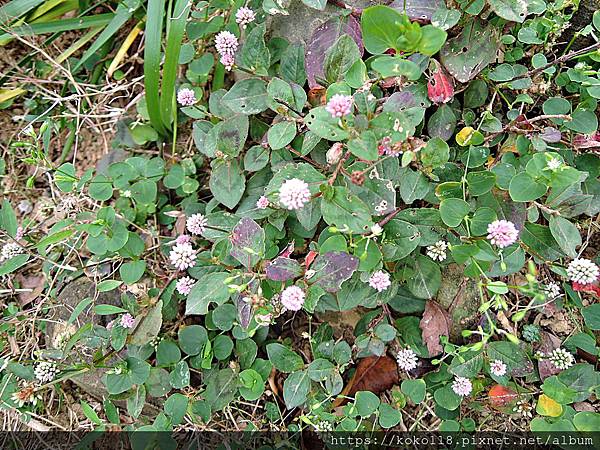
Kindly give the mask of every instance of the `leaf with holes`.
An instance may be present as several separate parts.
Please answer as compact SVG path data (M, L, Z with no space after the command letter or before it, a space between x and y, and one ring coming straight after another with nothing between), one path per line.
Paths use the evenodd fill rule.
M492 10L499 16L509 21L522 23L527 15L527 3L522 0L487 0Z
M478 19L472 19L465 24L461 33L457 36L447 41L440 52L441 61L450 74L454 76L458 81L464 83L472 79L486 67L490 63L495 60L500 43L498 37L498 30L491 25L486 25Z
M317 257L311 267L316 273L309 281L322 287L325 291L333 293L339 291L342 283L350 278L359 265L359 259L345 252L329 252Z
M267 91L267 85L262 79L256 78L249 78L236 82L234 85L221 99L222 104L237 113L248 115L259 113L267 109L267 102L268 98Z

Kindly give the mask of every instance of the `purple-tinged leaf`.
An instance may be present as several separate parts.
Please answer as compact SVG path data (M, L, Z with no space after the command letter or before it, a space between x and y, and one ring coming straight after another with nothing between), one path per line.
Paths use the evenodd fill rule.
M329 252L317 257L310 268L316 272L309 281L320 286L326 291L332 293L336 292L341 288L341 284L352 276L359 264L359 259L345 252Z
M573 141L574 147L578 149L595 148L600 148L600 132L597 132L592 135L576 135Z
M233 228L230 240L232 247L230 254L247 268L251 268L259 262L264 252L265 242L265 234L263 229L252 219L245 217L240 220L237 225Z
M432 16L435 11L443 6L445 7L445 3L440 0L395 0L389 5L403 14L404 11L411 20L416 20L420 22L430 22Z
M539 135L542 140L549 143L555 143L560 141L562 136L561 132L557 129L553 127L545 127L540 135Z
M336 17L329 20L317 28L313 33L306 49L305 67L310 89L320 86L316 78L324 79L324 64L326 53L333 45L342 34L347 34L352 37L358 46L361 56L364 52L364 49L361 30L358 22L352 15L345 17Z
M554 350L561 346L561 340L553 334L543 331L540 334L540 342L536 350L541 352L545 355L549 355ZM542 381L550 376L558 374L561 371L549 360L545 358L538 361L538 368L540 377Z
M234 300L237 308L239 323L242 328L246 329L249 325L252 315L252 307L250 301L248 301L248 297L242 295L238 295Z
M284 257L276 257L266 268L266 274L267 278L276 281L287 281L298 277L303 273L300 265L297 261Z

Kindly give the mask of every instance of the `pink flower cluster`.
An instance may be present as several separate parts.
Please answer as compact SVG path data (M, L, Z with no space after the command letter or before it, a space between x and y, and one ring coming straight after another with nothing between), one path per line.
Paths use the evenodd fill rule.
M258 200L256 204L256 207L259 209L266 209L269 205L269 201L267 197L265 196L261 196Z
M204 232L208 223L208 221L204 215L198 213L190 216L186 221L186 227L189 232L194 235L202 235Z
M247 25L255 20L256 16L255 12L250 8L244 6L240 7L236 13L236 23L238 23L242 29L246 29Z
M193 106L197 101L195 93L192 89L186 88L181 88L177 93L177 102L182 106Z
M127 313L125 313L125 314L121 316L120 323L120 324L123 328L128 329L133 328L133 327L135 323L135 319L131 314Z
M282 291L281 296L281 302L284 307L289 310L294 311L299 311L304 303L305 299L305 293L300 287L296 286L290 286Z
M500 248L504 248L509 246L517 240L519 233L512 222L505 220L496 220L488 225L487 232L488 230L488 238L492 244L496 245Z
M176 243L171 250L169 254L169 258L173 266L179 270L185 270L194 266L196 262L197 255L191 243L187 242L183 243Z
M188 295L191 291L195 284L195 280L194 280L190 277L186 276L178 279L176 283L176 291L182 295Z
M228 31L222 31L216 35L215 40L215 46L217 50L221 57L220 62L224 65L227 70L231 70L235 62L235 53L239 45L237 37L232 33Z
M469 396L472 391L472 383L468 378L456 376L451 386L453 391L458 395L462 397Z
M391 284L390 275L385 272L380 270L373 273L369 279L369 284L371 287L379 292L382 292L388 288Z
M282 182L279 192L279 201L283 207L289 210L296 210L302 208L310 200L311 196L308 184L302 180L295 178Z
M348 115L352 113L353 100L352 96L345 95L339 94L334 94L329 100L326 106L326 111L330 113L334 118L340 118L344 116Z

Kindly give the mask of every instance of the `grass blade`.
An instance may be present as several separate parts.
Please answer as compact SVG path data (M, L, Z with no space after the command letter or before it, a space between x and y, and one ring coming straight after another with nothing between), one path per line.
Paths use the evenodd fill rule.
M43 34L69 31L103 26L109 24L114 17L114 13L106 13L97 15L53 21L52 22L27 25L23 25L12 29L10 33L3 34L0 39L13 35L24 36L29 36Z
M129 7L122 3L118 6L113 18L100 35L82 56L80 60L73 69L73 71L77 70L80 67L105 44L113 35L117 33L120 29L132 16L139 4L134 7Z
M144 24L144 20L141 20L130 32L126 38L117 52L107 71L107 76L110 78L119 66L126 55L129 49L139 34L143 30Z
M175 85L181 47L188 15L191 8L191 3L186 0L177 0L173 11L173 15L170 19L168 30L167 41L163 71L161 105L162 119L164 124L167 129L171 129L175 91Z
M147 108L151 123L154 129L160 134L165 135L166 131L163 125L160 109L160 77L161 45L165 0L149 0L147 10L147 18L145 30L144 71L144 78Z
M5 23L13 20L25 14L34 8L42 3L47 0L12 0L12 1L0 7L0 23L4 25Z

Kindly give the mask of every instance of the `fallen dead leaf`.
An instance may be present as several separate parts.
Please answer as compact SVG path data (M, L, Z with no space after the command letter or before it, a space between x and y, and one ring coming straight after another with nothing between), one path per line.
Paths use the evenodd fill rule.
M553 334L544 331L540 331L540 343L536 349L546 355L550 353L561 346L561 340ZM553 363L546 359L541 359L538 363L539 374L542 381L551 376L561 372Z
M365 358L360 361L352 378L348 383L340 395L335 401L333 405L334 408L341 406L347 402L347 397L352 397L356 392L363 391L370 391L375 394L379 394L386 391L395 385L399 383L399 378L396 361L390 357L386 355L380 357L374 356L370 356Z
M20 292L18 295L19 302L21 306L25 306L33 301L42 294L45 286L45 274L23 276L22 274L18 274L15 278L19 281L21 289L31 289L31 291L24 292Z
M428 300L426 303L424 313L419 325L422 331L422 338L428 349L430 358L440 354L443 350L442 346L440 343L440 337L444 336L448 337L450 326L448 313L444 310L434 301Z

